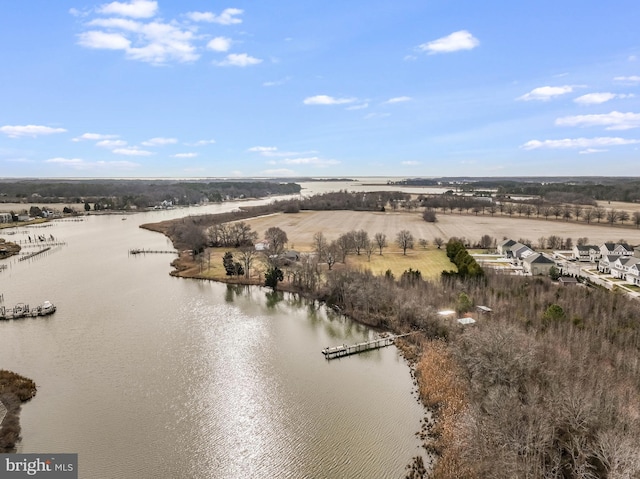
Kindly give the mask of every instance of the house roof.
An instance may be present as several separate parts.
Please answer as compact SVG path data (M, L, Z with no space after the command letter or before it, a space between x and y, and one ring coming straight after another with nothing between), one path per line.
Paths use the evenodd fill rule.
M541 253L537 253L530 255L525 258L522 260L530 264L555 264L554 260Z
M461 318L457 319L457 322L463 325L466 325L473 324L476 322L473 318L465 317L463 318Z
M511 239L506 239L499 243L498 242L498 246L505 247L509 247L517 243L515 241Z
M574 284L578 283L577 279L573 277L560 277L558 280L558 282L566 284Z
M592 245L576 245L575 247L578 251L591 252L589 251L594 250L596 251L600 249L596 246Z

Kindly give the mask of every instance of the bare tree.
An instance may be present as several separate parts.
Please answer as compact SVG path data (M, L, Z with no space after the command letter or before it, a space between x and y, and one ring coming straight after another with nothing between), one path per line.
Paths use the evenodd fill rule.
M406 255L406 249L413 249L414 245L414 238L412 234L407 230L402 230L397 234L396 239L396 243L403 251L403 255Z
M619 212L619 219L622 224L624 224L625 221L629 220L630 217L628 212L623 210Z
M371 262L371 257L373 253L373 252L376 248L376 246L374 242L368 239L367 238L367 242L364 248L364 250L367 256L369 262L370 260Z
M332 241L327 247L324 252L322 260L327 263L329 271L331 271L333 266L336 262L340 254L340 250L338 246L336 241Z
M268 249L269 253L273 255L277 255L282 254L287 243L288 239L286 233L281 229L277 227L270 227L265 233L265 238L269 244Z
M640 228L640 211L635 211L633 214L633 221L637 228Z
M316 232L313 237L313 241L314 249L318 257L323 259L325 251L328 246L328 243L322 232Z
M419 241L419 245L424 249L426 249L428 245L428 240L421 238Z
M244 267L245 278L250 278L250 270L253 264L253 262L257 255L257 251L256 251L254 246L247 245L240 248L239 256L240 260Z
M606 211L606 218L608 222L612 225L619 219L619 214L617 210L613 209Z
M594 217L594 209L592 208L586 208L582 213L582 217L585 221L588 225Z
M434 241L434 244L438 247L436 248L441 249L441 247L444 243L444 242L443 238L439 237L435 237L433 241Z
M355 247L354 237L352 233L344 233L337 238L336 242L335 242L340 252L341 258L341 262L345 263L347 256L354 251Z
M593 212L594 213L594 217L598 220L598 223L600 223L600 220L604 218L605 218L606 213L603 207L596 207Z
M545 237L540 237L538 240L538 248L541 249L545 249L547 244L547 238Z
M361 251L365 249L366 245L369 241L369 237L367 231L362 230L352 232L354 248L357 255L360 255Z
M386 235L382 233L376 233L374 237L375 241L376 244L379 250L379 255L382 255L382 252L383 248L387 247L387 244Z

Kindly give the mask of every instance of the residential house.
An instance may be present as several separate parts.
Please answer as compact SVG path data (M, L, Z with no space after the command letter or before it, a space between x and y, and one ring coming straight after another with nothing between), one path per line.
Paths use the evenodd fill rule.
M577 245L573 247L573 258L579 261L584 262L594 262L598 260L601 256L601 252L599 247L594 245Z
M13 221L11 213L0 213L0 223L9 223Z
M577 278L573 277L561 277L559 278L558 279L558 283L563 286L574 285L578 284Z
M511 252L511 247L516 244L516 241L515 241L511 239L506 239L497 244L497 250L498 254L505 256L507 256L507 252Z
M522 260L531 255L535 252L529 247L521 243L515 243L511 248L511 257L516 260Z
M611 265L611 275L615 278L626 280L629 268L640 263L640 258L633 257L629 256L619 256Z
M606 255L631 256L634 252L634 249L626 243L615 243L607 242L600 246L600 251L603 258Z
M528 255L522 259L522 265L525 272L533 276L544 275L548 275L550 271L551 267L555 266L555 261L551 258L541 253L534 253Z
M598 264L598 271L605 274L609 274L611 271L611 265L621 256L615 255L603 255L600 260Z
M262 240L257 242L256 242L254 246L256 251L264 251L268 249L269 247L269 242L266 240Z
M628 267L627 274L626 278L628 282L638 286L640 286L640 261ZM634 259L640 259L634 257Z

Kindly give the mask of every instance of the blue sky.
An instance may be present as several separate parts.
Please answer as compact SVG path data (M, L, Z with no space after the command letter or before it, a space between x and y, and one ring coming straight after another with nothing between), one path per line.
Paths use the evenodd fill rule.
M621 0L614 3L591 0L458 1L454 0L220 2L199 0L128 0L109 2L74 0L25 0L4 3L0 14L0 67L0 177L214 177L299 176L488 176L593 175L640 176L640 28L640 1Z

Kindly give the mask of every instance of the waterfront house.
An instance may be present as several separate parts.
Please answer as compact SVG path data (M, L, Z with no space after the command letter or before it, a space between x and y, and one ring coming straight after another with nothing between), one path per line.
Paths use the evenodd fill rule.
M13 221L11 213L0 213L0 223L9 223Z

